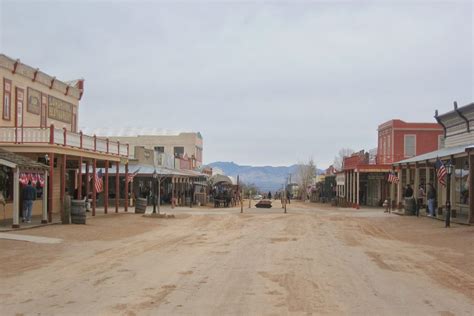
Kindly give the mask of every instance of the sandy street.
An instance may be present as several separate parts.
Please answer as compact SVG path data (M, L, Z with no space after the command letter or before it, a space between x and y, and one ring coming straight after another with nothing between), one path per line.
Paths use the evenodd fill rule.
M265 315L307 314L354 315L474 315L474 227L454 225L451 229L444 229L442 222L425 218L403 217L385 214L379 210L338 209L314 204L292 203L287 215L278 208L267 210L247 210L242 216L237 209L180 209L175 211L176 219L145 218L137 214L111 214L90 219L87 226L52 226L16 232L20 234L63 239L60 244L40 244L22 241L0 239L0 261L2 265L0 279L0 315Z

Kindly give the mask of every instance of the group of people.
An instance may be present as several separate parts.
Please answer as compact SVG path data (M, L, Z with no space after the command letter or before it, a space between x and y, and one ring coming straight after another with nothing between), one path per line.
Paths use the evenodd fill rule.
M432 217L436 216L437 196L437 192L432 183L428 183L427 188L427 192L426 192L423 184L419 186L418 190L418 194L416 206L417 212L418 213L420 208L423 206L425 196L427 200L427 204L428 216ZM409 199L414 197L414 191L410 184L407 184L404 191L404 197Z

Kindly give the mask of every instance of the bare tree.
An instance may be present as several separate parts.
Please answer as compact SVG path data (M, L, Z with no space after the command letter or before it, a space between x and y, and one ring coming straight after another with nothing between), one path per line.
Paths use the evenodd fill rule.
M343 163L344 157L347 157L353 154L354 152L354 150L349 148L343 148L339 150L338 154L334 159L333 165L336 170L341 170L343 166Z
M299 189L299 197L303 200L305 200L307 196L307 191L308 187L312 185L313 181L317 174L317 169L313 159L311 157L307 163L299 163L297 170L297 177Z

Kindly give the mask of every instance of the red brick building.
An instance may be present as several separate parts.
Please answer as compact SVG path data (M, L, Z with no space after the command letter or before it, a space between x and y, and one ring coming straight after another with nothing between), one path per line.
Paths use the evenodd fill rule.
M344 190L346 201L353 205L361 205L380 206L390 195L390 187L387 182L387 175L392 169L392 163L400 161L412 157L437 150L443 147L444 138L444 131L441 125L434 123L408 123L397 119L393 119L378 126L378 148L369 152L362 151L344 158L343 166L345 186Z
M389 164L422 154L437 150L443 147L444 133L442 126L436 123L410 123L395 119L379 125L378 130L378 140L377 163L385 164Z

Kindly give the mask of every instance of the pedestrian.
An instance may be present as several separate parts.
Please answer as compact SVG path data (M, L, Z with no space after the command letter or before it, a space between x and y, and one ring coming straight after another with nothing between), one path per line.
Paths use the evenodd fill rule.
M268 199L272 200L270 199L272 199L272 194L270 190L268 193Z
M432 183L429 183L428 188L427 196L428 204L428 216L432 217L436 216L435 208L436 204L436 198L437 194L435 189Z
M417 201L419 208L421 208L423 204L425 195L424 185L420 185L418 191L418 201Z
M411 188L410 184L408 184L406 185L405 194L405 198L411 198L413 197L413 193L414 193L412 188Z
M22 192L23 202L23 222L31 223L33 201L36 200L37 193L35 188L32 185L31 180L29 180L27 186L23 188Z

